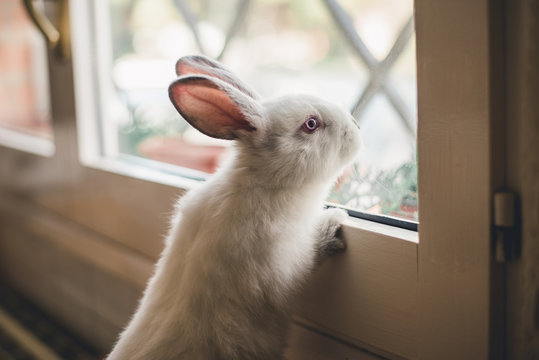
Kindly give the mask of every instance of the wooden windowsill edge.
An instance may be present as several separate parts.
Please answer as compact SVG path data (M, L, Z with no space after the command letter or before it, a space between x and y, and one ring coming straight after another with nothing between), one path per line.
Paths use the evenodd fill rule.
M419 236L418 232L411 230L404 229L393 226L375 222L354 217L349 216L343 224L345 228L357 229L380 234L394 238L415 243L419 243Z
M18 131L5 128L0 126L0 145L17 150L41 156L46 157L50 157L54 155L55 151L55 146L52 140L37 136L28 134Z

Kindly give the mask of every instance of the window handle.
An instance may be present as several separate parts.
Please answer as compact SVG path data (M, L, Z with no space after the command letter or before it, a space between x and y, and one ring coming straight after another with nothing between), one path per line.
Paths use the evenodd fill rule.
M69 15L68 0L56 0L59 18L58 25L58 29L54 26L41 9L37 7L33 0L23 0L24 7L28 15L35 25L44 36L50 50L54 51L56 57L61 60L66 60L70 58Z

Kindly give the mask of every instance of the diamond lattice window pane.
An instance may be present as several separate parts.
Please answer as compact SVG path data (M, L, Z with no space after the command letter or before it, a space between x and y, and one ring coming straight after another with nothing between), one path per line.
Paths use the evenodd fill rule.
M340 181L331 199L353 209L414 219L417 213L417 201L414 196L416 174L415 165L416 94L414 45L413 38L412 1L392 0L353 1L349 0L294 1L276 0L195 1L177 0L110 1L110 58L101 63L110 63L110 83L102 85L109 88L108 96L103 103L106 155L143 157L196 170L198 176L213 172L226 154L227 143L200 135L180 119L168 100L166 88L174 78L174 63L180 56L201 53L219 59L266 98L293 92L313 94L333 101L351 110L361 125L365 144L361 158L349 177Z

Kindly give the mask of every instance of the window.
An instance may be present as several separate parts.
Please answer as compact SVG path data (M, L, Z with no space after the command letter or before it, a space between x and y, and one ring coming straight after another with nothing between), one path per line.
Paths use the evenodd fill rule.
M48 82L48 72L46 48L45 42L28 18L20 1L14 0L5 0L0 5L0 143L12 147L45 155L51 155L54 151L53 138L50 114L50 106Z
M390 359L483 359L497 355L493 350L498 328L492 317L499 313L501 298L494 298L496 284L503 284L491 258L491 189L501 187L498 168L504 164L491 154L504 148L492 125L499 101L493 77L504 73L493 67L503 56L493 39L501 11L486 0L471 1L415 0L415 16L418 62L418 160L421 203L419 233L415 232L360 219L348 218L342 231L349 246L345 254L327 261L307 284L294 325L292 337L296 352L320 348L318 339L333 343L332 353L344 358L362 358L354 355L363 351ZM111 79L95 69L112 69L111 47L101 42L110 24L108 12L99 12L124 0L100 0L93 2L70 2L74 61L63 63L49 56L51 94L56 100L52 116L62 131L55 132L56 154L47 158L0 147L0 201L2 274L58 314L61 320L105 352L130 316L162 247L162 239L174 201L187 186L177 170L138 156L109 152L118 142L118 132L101 129L112 124L101 112L111 97ZM76 92L71 87L71 64L74 70ZM347 1L338 1L349 12ZM83 162L73 156L79 152ZM163 167L155 171L154 163Z
M416 105L415 46L413 32L412 1L288 1L248 0L226 1L208 0L204 1L135 0L125 1L96 2L93 20L88 24L95 37L89 53L94 54L98 72L94 74L95 107L100 108L97 141L100 145L96 150L101 156L155 168L200 180L215 170L225 153L227 143L202 135L182 121L170 103L166 89L174 77L174 62L183 55L202 53L219 59L266 97L296 92L308 93L329 99L351 110L361 126L364 141L361 158L338 184L329 200L352 210L387 215L409 220L417 220L417 176L415 142L416 124Z

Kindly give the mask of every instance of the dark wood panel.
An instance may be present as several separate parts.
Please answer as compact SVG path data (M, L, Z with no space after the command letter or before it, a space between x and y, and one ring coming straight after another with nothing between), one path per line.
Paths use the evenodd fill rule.
M3 193L0 199L0 278L20 291L70 330L104 354L110 350L117 336L132 314L153 267L153 260L115 242L25 200ZM286 355L288 359L331 359L337 357L372 360L377 357L353 345L349 345L298 324L293 324Z
M0 277L13 286L91 345L104 352L108 351L116 338L117 334L126 323L134 310L141 292L140 286L132 284L112 274L97 263L92 263L65 248L59 246L48 238L35 233L25 226L25 221L4 212L1 214L0 253ZM76 243L77 239L68 239Z
M44 158L11 149L0 147L0 190L7 194L16 194L54 213L79 224L153 259L157 259L163 247L164 237L167 233L169 220L176 199L182 194L183 190L173 187L106 172L82 166L75 155L56 154L53 158ZM67 130L59 126L59 139Z

